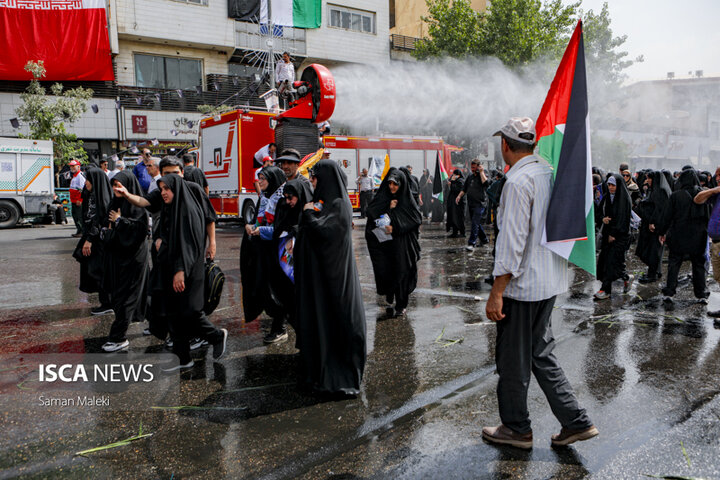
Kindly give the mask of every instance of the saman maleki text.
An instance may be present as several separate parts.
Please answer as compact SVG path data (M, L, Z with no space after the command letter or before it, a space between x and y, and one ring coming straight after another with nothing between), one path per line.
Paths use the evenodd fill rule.
M95 364L91 366L80 364L39 364L39 382L53 382L57 381L68 382L151 382L155 379L152 370L154 364Z

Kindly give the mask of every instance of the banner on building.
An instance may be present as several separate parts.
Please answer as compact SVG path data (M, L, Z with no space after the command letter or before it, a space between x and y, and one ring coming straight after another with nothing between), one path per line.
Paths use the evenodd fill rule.
M44 61L46 75L42 80L57 81L112 81L114 77L108 31L105 0L0 0L0 43L2 51L0 58L0 80L31 80L33 75L23 69L28 61Z

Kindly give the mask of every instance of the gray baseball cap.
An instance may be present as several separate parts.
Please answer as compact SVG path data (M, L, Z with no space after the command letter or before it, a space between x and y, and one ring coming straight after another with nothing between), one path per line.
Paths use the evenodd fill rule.
M530 117L512 117L502 128L493 134L493 136L498 136L503 135L513 140L530 145L534 144L536 140L536 134L534 122Z

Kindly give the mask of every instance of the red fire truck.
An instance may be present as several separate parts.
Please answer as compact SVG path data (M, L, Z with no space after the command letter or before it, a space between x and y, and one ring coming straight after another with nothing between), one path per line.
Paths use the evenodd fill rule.
M255 175L254 154L267 143L276 142L279 151L289 147L297 148L303 156L316 150L319 144L317 124L331 117L335 104L335 89L332 74L324 67L314 64L304 70L301 81L294 85L301 94L300 98L291 104L291 108L281 113L244 109L240 109L204 119L200 121L198 166L203 169L208 180L211 200L221 218L239 218L245 221L252 221L258 196L254 187ZM331 152L331 159L336 160L348 177L348 191L354 207L358 206L356 179L363 168L368 168L374 158L389 156L391 166L412 165L415 176L420 177L425 167L434 173L436 159L439 152L446 169L451 170L451 152L461 149L445 144L440 137L384 136L373 137L333 136L325 135L324 144Z
M252 220L258 195L254 188L255 172L253 157L256 151L275 140L273 126L275 113L235 110L214 118L203 119L200 124L200 154L199 165L204 171L208 180L211 200L218 214L226 218L239 217L247 222ZM374 137L344 136L333 136L325 135L324 144L330 151L330 158L338 162L348 178L348 192L354 207L359 207L356 180L363 168L369 168L372 158L389 156L390 165L397 167L409 165L413 166L413 174L420 178L423 169L429 169L433 175L438 151L447 171L451 170L451 153L461 149L445 143L440 137L420 137L393 135Z

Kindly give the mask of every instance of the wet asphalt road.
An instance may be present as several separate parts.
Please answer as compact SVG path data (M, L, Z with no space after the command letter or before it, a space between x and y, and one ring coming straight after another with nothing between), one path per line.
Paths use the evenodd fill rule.
M218 364L213 364L206 349L199 351L195 369L183 376L176 404L201 408L181 410L107 410L32 408L0 399L0 478L305 478L310 479L403 478L531 479L642 478L646 475L720 478L720 332L705 314L705 307L694 302L690 284L682 285L674 311L663 308L658 285L636 285L627 296L616 292L611 301L595 304L591 296L599 284L575 269L569 292L557 299L553 320L557 355L579 398L600 431L600 437L563 449L550 449L549 436L560 429L535 381L531 385L528 402L533 423L534 447L530 452L487 445L481 440L481 427L499 423L495 393L494 356L495 326L484 318L484 305L490 288L481 281L491 269L489 247L466 253L462 239L447 239L439 226L423 226L421 241L423 250L417 291L412 296L407 319L386 319L381 303L374 293L372 271L361 228L353 233L367 315L368 361L360 398L329 403L299 392L295 386L296 358L293 337L285 344L265 347L261 341L270 319L245 324L242 314L238 256L241 229L228 225L218 230L218 259L227 276L222 302L210 320L230 331L229 354ZM90 311L98 297L77 291L79 268L71 255L76 242L68 225L0 231L0 359L20 353L100 352L113 316L91 317ZM142 335L143 324L131 324L129 334L132 352L163 352L162 342ZM136 435L140 421L148 437L125 446L82 456L73 453ZM710 310L720 308L719 288L710 279ZM642 267L633 259L628 269L639 274Z

